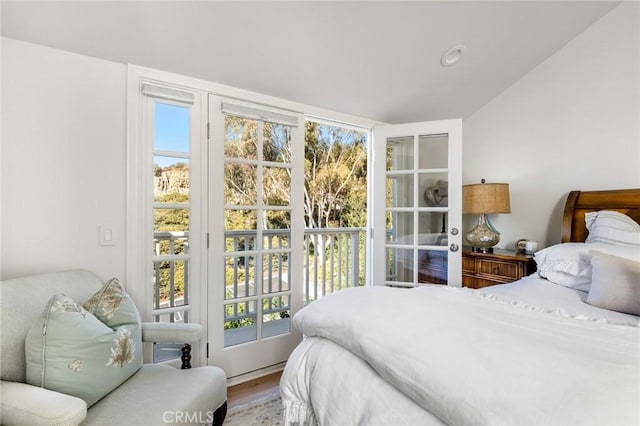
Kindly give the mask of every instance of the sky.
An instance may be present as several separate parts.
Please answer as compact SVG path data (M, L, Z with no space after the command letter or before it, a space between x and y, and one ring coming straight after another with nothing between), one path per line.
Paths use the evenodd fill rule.
M155 103L154 136L154 150L168 151L184 153L189 153L189 108L188 108L157 102ZM154 157L154 163L163 167L180 162L188 162L188 160L179 158L159 157Z
M178 106L161 102L155 102L154 113L154 150L187 153L189 152L190 126L190 108ZM318 127L319 134L318 137L326 143L330 143L335 142L336 135L345 143L350 144L354 142L356 138L360 138L363 136L361 132L338 128L324 124ZM188 163L187 159L171 157L164 157L154 156L154 163L162 167L166 167L179 162Z

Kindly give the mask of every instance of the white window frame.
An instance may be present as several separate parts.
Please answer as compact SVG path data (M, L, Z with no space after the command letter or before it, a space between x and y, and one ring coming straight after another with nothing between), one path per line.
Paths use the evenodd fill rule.
M203 231L203 221L206 210L206 200L193 195L202 193L202 188L206 180L206 156L200 154L203 144L203 123L202 96L200 92L166 84L143 78L135 78L130 74L128 99L129 105L127 151L127 254L126 277L130 292L139 310L143 321L154 322L153 295L152 281L153 255L150 248L154 237L153 220L154 203L153 190L153 166L155 151L153 146L154 106L155 102L190 108L190 148L189 156L190 184L190 215L189 240L191 253L198 253L206 242L206 235ZM197 283L206 281L206 262L200 262L200 256L191 256L189 263L189 289L192 301L184 309L178 308L174 311L189 311L189 322L206 323L206 313L202 313L200 287ZM194 344L192 350L193 362L197 364L203 351L199 344ZM151 344L145 344L144 357L145 362L153 362L153 352ZM193 102L187 102L179 97L180 93L191 95ZM160 89L153 93L144 93L149 86ZM168 96L163 96L162 88L167 88ZM173 91L179 96L171 96Z

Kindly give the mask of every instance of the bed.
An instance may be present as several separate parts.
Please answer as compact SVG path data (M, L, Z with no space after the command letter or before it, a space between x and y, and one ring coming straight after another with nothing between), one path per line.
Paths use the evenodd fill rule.
M627 190L572 192L567 197L562 224L562 243L536 252L539 271L518 281L477 290L431 285L407 290L378 286L345 290L312 303L296 314L293 323L306 337L289 358L280 383L285 424L356 425L413 425L469 424L544 425L640 424L640 274L640 189Z

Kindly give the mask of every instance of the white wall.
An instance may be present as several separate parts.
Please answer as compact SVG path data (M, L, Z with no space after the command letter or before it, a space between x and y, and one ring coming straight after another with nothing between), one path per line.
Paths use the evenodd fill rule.
M117 276L124 280L125 266L125 235L126 66L2 37L2 229L1 278L5 279L25 274L74 268L87 268L97 273L104 279ZM113 225L115 246L100 246L98 229L101 224Z
M640 135L639 131L640 77L639 56L640 52L639 5L634 1L619 6L573 40L551 57L464 121L463 156L463 183L478 183L482 177L492 182L506 182L510 184L512 214L492 216L493 225L503 234L498 247L511 248L519 238L538 239L543 247L559 242L562 211L566 196L570 190L592 190L640 187ZM465 233L475 224L476 217L465 217ZM507 59L496 67L510 66Z
M126 66L2 37L2 228L1 279L32 273L79 267L94 270L104 279L125 274ZM544 246L559 241L561 211L566 194L573 189L608 189L640 186L639 95L640 88L638 3L619 6L464 122L464 183L477 182L482 178L511 184L512 215L494 215L493 222L502 233L501 247L511 247L518 238L539 239ZM99 246L98 226L102 224L114 226L115 246ZM467 218L466 232L475 218Z

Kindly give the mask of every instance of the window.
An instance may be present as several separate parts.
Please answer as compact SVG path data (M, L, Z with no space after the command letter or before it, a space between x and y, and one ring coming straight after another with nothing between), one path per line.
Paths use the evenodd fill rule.
M154 107L153 158L153 187L154 201L153 205L154 233L153 263L154 271L153 302L154 321L188 322L188 311L175 310L176 307L188 306L189 286L189 265L190 261L189 244L190 190L190 153L189 132L190 113L189 108L156 101Z
M199 154L201 145L199 108L196 100L197 94L153 84L142 84L143 104L142 112L143 134L141 138L142 190L138 195L142 201L141 214L150 226L140 233L145 252L142 256L148 272L143 273L143 280L147 283L144 295L146 311L151 313L151 320L158 322L200 322L198 315L199 296L201 292L198 286L202 279L199 263L202 231L200 226L202 197L199 191L201 160ZM155 343L153 353L153 361L158 362L179 357L182 344Z

